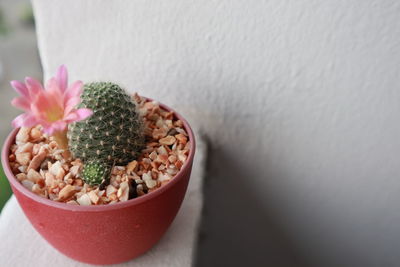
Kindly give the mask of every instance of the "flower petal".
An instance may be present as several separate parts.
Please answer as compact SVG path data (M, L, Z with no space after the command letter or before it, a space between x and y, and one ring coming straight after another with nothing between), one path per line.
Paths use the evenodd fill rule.
M24 119L26 114L21 114L17 116L12 122L12 126L15 128L22 127L23 125Z
M89 117L93 114L93 111L90 109L85 108L81 108L70 112L64 119L67 123L70 123L76 121L80 121L85 119Z
M11 102L11 104L15 107L19 108L26 111L30 111L31 110L30 105L31 104L29 100L25 97L16 97L18 98L14 98Z
M43 91L44 92L40 92L36 98L35 101L32 102L31 107L31 113L39 119L43 119L45 116L46 110L49 110L52 104L48 97L47 98L47 94Z
M41 124L43 128L43 132L51 136L56 131L51 125L45 124Z
M65 93L65 98L67 99L73 97L80 96L82 94L83 88L83 82L81 81L75 81L67 90Z
M34 126L38 124L38 122L34 116L33 115L24 113L18 116L12 121L12 125L14 128L23 127L30 127Z
M69 113L73 108L81 102L81 100L79 96L78 97L74 97L67 100L65 107L65 113Z
M93 114L93 111L91 109L85 108L80 108L82 109L77 109L75 112L77 113L78 117L79 118L76 120L80 121L78 120L83 120L89 117Z
M31 114L27 114L25 113L26 117L25 115L24 121L25 119L24 126L27 127L31 127L39 124L37 119Z
M44 90L40 82L31 77L26 77L25 80L30 96L31 100L32 99L41 91Z
M46 90L46 91L51 92L56 91L60 91L59 85L56 79L56 78L52 77L54 78L51 78L47 81L45 86Z
M55 78L50 78L52 79L48 80L46 84L47 98L55 103L57 103L58 106L63 107L64 107L64 102L63 93L59 87L59 86Z
M67 124L65 121L61 120L59 120L59 121L51 123L48 123L43 121L41 124L45 133L49 135L53 135L55 132L62 131L66 130L67 126Z
M58 69L55 78L58 84L59 88L62 91L60 92L65 92L67 88L68 77L68 73L66 68L65 65L61 65Z
M28 88L25 86L26 85L18 81L14 80L10 82L11 85L15 90L16 91L21 95L27 97L29 97L29 93Z
M67 123L71 123L72 122L77 121L78 116L76 112L74 111L70 112L69 111L68 115L65 116L64 119Z
M57 131L64 131L66 128L67 127L67 123L65 121L61 120L59 121L58 121L52 124L52 127Z

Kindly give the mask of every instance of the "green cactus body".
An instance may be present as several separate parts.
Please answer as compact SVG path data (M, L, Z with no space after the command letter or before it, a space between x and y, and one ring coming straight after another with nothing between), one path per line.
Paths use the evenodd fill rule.
M93 185L101 184L110 174L111 170L109 167L108 163L106 163L100 160L89 160L89 161L85 163L82 173L82 177L83 177L86 183Z
M92 109L93 113L88 119L71 124L68 130L69 148L75 158L80 158L85 164L93 161L100 162L104 162L105 170L114 164L126 164L136 158L144 146L144 137L141 120L140 116L136 110L136 105L131 98L120 86L109 82L97 82L95 83L85 84L79 108L87 108ZM84 181L91 184L99 184L100 177L87 179L83 176Z

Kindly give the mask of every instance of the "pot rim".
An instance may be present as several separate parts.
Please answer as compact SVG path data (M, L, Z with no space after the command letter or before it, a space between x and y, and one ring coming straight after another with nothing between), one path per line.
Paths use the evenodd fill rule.
M9 162L9 149L15 139L15 137L19 130L19 128L13 130L6 139L3 145L1 156L1 162L7 178L11 185L22 194L32 200L51 207L66 210L77 212L98 212L116 210L139 204L143 202L149 201L154 198L155 198L171 188L177 183L184 178L186 172L190 169L194 158L195 150L195 140L193 132L190 126L184 117L168 106L157 101L158 104L164 109L173 112L174 116L183 122L184 128L188 134L190 142L190 149L189 154L184 164L181 169L169 182L153 192L148 193L144 195L127 201L104 205L91 205L89 206L73 205L55 201L41 197L30 191L26 188L18 181L13 173L12 173ZM148 101L154 101L150 98L144 97L148 103Z

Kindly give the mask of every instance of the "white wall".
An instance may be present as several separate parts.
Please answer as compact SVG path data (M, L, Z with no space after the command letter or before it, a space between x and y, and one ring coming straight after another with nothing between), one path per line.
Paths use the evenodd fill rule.
M62 62L68 66L72 79L93 80L112 80L120 83L132 91L157 99L177 109L210 140L216 155L228 155L220 163L243 174L238 182L256 199L285 234L297 251L311 264L323 266L360 266L399 265L400 225L400 163L399 121L400 101L399 79L400 75L400 3L396 1L291 1L287 0L255 1L226 0L176 1L70 1L34 0L40 51L45 72L48 78ZM219 186L229 185L233 177L220 172ZM219 161L211 154L214 163ZM231 192L239 197L241 193ZM256 217L260 210L253 212Z

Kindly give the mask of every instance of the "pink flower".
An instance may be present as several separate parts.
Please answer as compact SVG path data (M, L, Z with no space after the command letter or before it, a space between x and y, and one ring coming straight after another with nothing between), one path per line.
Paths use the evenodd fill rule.
M12 100L12 105L25 111L26 112L16 117L12 123L13 127L31 127L37 125L42 125L44 132L50 135L60 131L65 131L68 124L77 121L84 120L93 114L92 110L85 108L75 109L76 105L81 101L80 96L83 90L83 83L80 81L76 81L68 87L68 75L66 67L63 65L58 68L56 76L51 78L46 84L45 88L36 80L30 77L26 77L25 84L18 81L11 81L11 86L21 95Z

